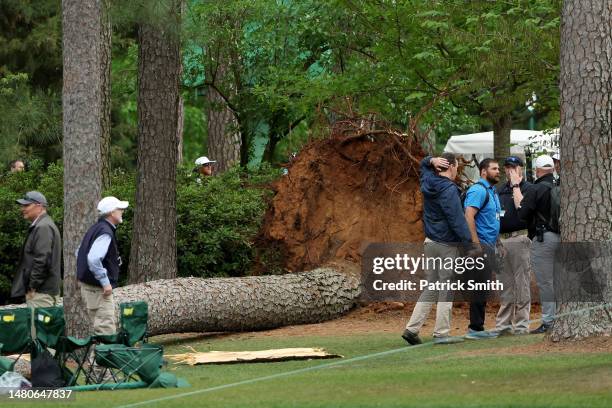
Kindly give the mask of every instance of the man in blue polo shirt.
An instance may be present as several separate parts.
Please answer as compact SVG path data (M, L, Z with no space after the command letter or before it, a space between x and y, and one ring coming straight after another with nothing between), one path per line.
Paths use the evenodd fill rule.
M481 271L473 270L477 281L485 281L490 278L491 272L495 265L496 258L495 253L495 247L499 236L501 207L498 195L494 186L500 179L499 165L495 160L487 158L479 163L480 178L467 192L464 204L465 216L473 242L479 244L485 259L485 268ZM496 337L496 333L484 330L486 302L486 292L479 291L471 293L470 312L470 323L466 339L479 339Z

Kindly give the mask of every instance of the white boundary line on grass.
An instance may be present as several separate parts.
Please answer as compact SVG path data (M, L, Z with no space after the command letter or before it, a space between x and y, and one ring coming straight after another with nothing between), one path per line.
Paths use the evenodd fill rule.
M425 347L433 345L433 341L422 344L379 352L355 357L349 359L332 362L304 368L241 381L212 387L194 391L172 395L164 397L142 401L135 403L117 406L116 408L131 408L145 405L154 404L161 402L225 389L238 386L294 375L331 367L347 364L372 358L395 354L401 352ZM604 304L593 307L578 310L564 313L554 316L559 317L578 313L607 307L610 304ZM528 322L533 323L542 319L533 319Z

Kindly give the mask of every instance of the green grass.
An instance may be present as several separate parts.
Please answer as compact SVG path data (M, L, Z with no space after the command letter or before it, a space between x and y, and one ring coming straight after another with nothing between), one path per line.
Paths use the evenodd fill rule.
M76 401L62 404L54 403L46 406L106 408L190 392L286 372L344 361L351 358L390 350L401 349L397 352L248 384L239 385L145 405L151 407L401 407L409 406L422 407L608 407L612 405L612 355L604 353L596 354L543 353L531 355L491 352L496 348L527 344L542 341L542 336L522 336L470 342L447 346L423 346L416 348L405 347L398 335L380 334L327 337L297 337L273 338L238 336L199 339L166 345L166 354L185 352L184 345L192 346L199 351L214 350L251 350L288 347L323 347L332 352L344 355L345 359L187 367L179 366L173 372L191 383L191 388L92 392L77 393ZM35 406L19 402L19 407Z

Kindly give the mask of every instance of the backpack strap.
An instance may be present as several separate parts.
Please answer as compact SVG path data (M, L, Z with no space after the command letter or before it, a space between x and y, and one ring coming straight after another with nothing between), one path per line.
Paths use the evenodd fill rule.
M483 203L478 210L479 212L484 208L486 207L489 201L489 192L487 187L481 182L479 181L474 184L478 184L482 186L485 190L485 199Z

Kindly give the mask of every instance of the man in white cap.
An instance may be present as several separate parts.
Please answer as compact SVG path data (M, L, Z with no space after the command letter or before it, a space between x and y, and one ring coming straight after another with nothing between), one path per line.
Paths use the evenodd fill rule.
M554 167L556 175L556 181L557 185L560 185L560 174L561 170L560 165L560 153L555 153L552 157L554 163Z
M115 306L112 291L118 284L121 262L115 232L117 227L122 221L123 212L130 204L126 201L121 201L114 197L105 197L98 204L97 208L100 215L98 222L88 229L77 252L77 277L81 285L81 295L86 305L88 314L93 325L94 334L100 335L116 334Z
M213 168L212 165L217 162L216 161L212 161L207 158L209 157L204 156L200 157L195 161L196 167L195 171L196 171L200 174L205 177L212 176L213 172Z
M560 244L559 213L560 209L558 185L556 186L553 174L554 170L554 161L549 155L540 155L535 161L537 181L526 191L524 198L520 188L513 188L513 198L520 218L528 224L528 236L532 240L531 251L531 265L535 275L539 290L542 313L541 325L536 329L531 331L532 334L544 333L550 330L554 322L556 311L556 306L553 281L554 275L554 264L555 254ZM511 171L510 176L511 182L514 186L520 183L520 178L517 171Z

